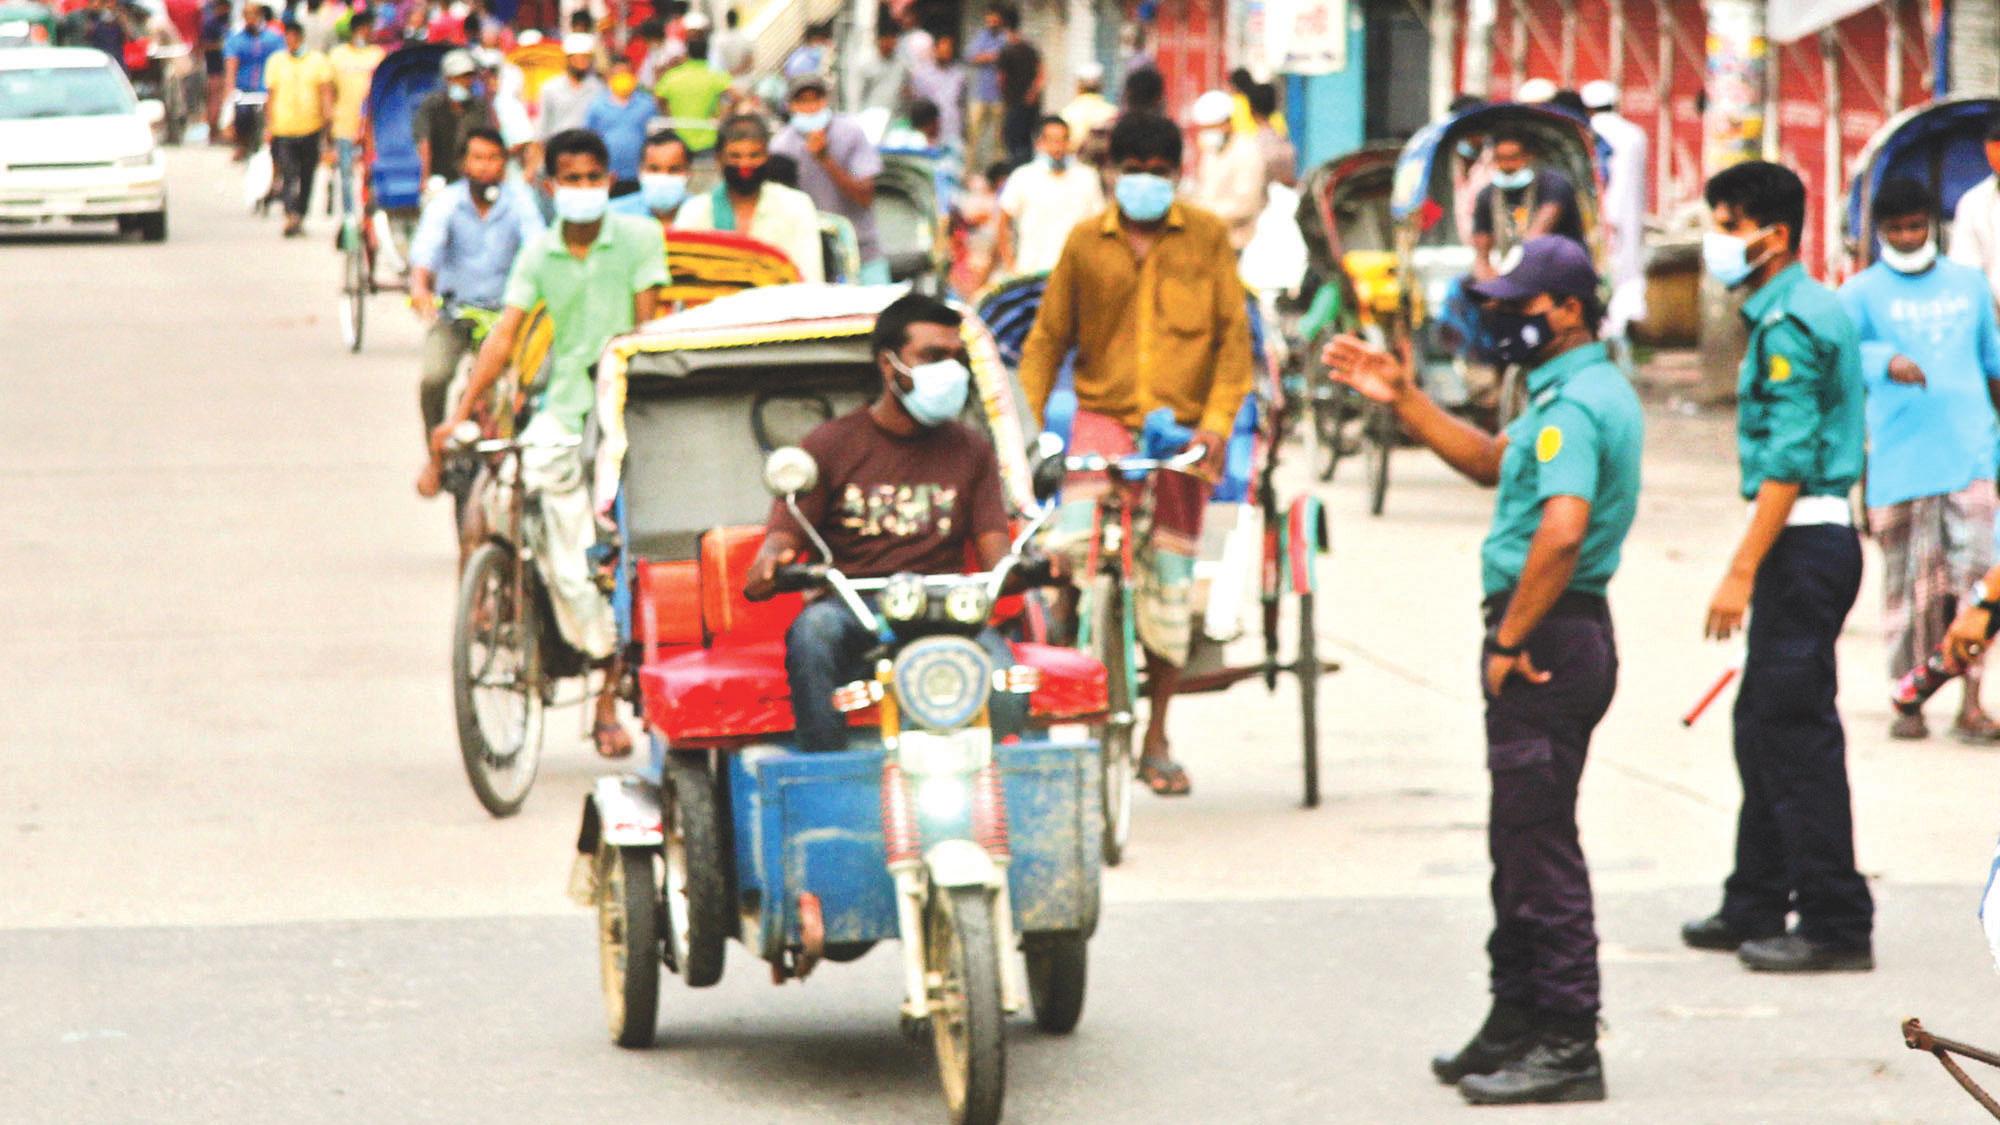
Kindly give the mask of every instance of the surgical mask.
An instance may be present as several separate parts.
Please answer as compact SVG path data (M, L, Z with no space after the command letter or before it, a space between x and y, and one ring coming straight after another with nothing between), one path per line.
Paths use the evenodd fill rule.
M565 186L556 188L553 195L554 210L563 221L578 224L588 224L598 221L604 216L609 200L609 187L577 187Z
M1470 162L1475 161L1479 155L1478 147L1469 142L1461 141L1456 144L1455 149L1458 156L1465 161Z
M1503 190L1512 191L1524 189L1534 182L1534 171L1530 168L1525 167L1512 172L1495 172L1492 178L1493 185Z
M449 99L454 102L463 103L470 101L473 93L469 88L450 83L446 88Z
M674 210L684 202L687 196L688 177L680 174L642 173L639 178L642 199L649 210L659 214Z
M747 196L758 193L766 179L766 164L761 164L747 169L731 164L725 164L722 170L726 187L731 193L742 196Z
M1766 227L1745 238L1717 231L1709 231L1704 234L1702 248L1703 264L1708 273L1727 288L1734 288L1744 283L1764 261L1750 262L1747 256L1750 241L1763 236L1772 228Z
M1041 158L1047 167L1057 174L1064 172L1068 166L1069 160L1067 155L1058 157L1043 154Z
M892 384L896 396L914 420L924 427L933 428L957 417L963 410L968 398L970 374L965 365L956 359L949 359L908 367L892 353L889 358L894 369L910 377L913 388L907 393Z
M618 74L612 76L608 81L608 89L613 96L622 98L630 95L636 90L637 84L636 78L629 74Z
M1504 364L1521 364L1530 362L1547 346L1553 335L1545 314L1527 314L1496 309L1490 310L1482 309L1478 315L1483 348Z
M1885 243L1880 248L1880 260L1891 269L1901 274L1918 274L1929 270L1936 262L1938 251L1935 239L1927 239L1925 243L1915 251L1902 252Z
M290 48L288 53L295 58L302 58L305 52L304 44L299 46Z
M831 109L822 109L813 113L793 115L791 123L800 133L814 133L824 130L829 126L832 116Z
M1132 221L1143 223L1157 222L1166 216L1171 206L1176 192L1173 182L1166 177L1148 173L1121 173L1114 186L1114 195L1121 212Z
M1220 151L1226 145L1227 135L1224 131L1215 129L1202 130L1198 136L1199 143L1204 150L1212 153Z

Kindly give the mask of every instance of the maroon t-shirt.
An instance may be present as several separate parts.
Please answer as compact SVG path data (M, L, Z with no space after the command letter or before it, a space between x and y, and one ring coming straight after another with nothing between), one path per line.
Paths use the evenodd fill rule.
M819 464L819 482L813 490L798 496L799 509L833 549L835 565L851 578L881 577L896 573L949 574L965 570L969 546L981 533L1009 531L996 455L988 440L955 421L901 439L883 430L865 408L817 426L800 444ZM809 542L780 500L772 508L768 526Z

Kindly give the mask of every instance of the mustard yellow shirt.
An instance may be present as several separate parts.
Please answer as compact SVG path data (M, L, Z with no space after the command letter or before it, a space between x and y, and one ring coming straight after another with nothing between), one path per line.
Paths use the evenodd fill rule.
M1170 406L1179 423L1227 436L1254 378L1246 302L1226 224L1214 214L1177 201L1143 261L1127 242L1116 205L1076 226L1069 234L1024 347L1019 376L1033 416L1040 420L1065 354L1076 348L1075 386L1080 408L1113 417L1136 429L1155 407Z
M265 79L269 96L267 111L268 132L275 137L295 137L318 133L328 125L322 91L334 81L333 70L325 55L315 52L294 56L287 52L270 57L265 64Z

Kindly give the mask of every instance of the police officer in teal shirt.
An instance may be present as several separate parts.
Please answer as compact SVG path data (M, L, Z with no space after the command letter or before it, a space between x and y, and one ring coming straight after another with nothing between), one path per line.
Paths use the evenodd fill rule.
M1489 826L1495 923L1488 942L1492 1006L1480 1030L1460 1051L1433 1059L1433 1073L1478 1105L1601 1100L1606 1095L1596 1040L1599 982L1592 896L1574 811L1591 735L1613 698L1619 662L1605 594L1636 511L1644 434L1638 397L1595 336L1602 317L1599 280L1584 246L1562 236L1544 236L1524 243L1518 262L1499 276L1469 287L1496 355L1525 368L1528 405L1498 438L1455 418L1421 393L1407 365L1351 336L1337 339L1324 357L1335 378L1394 408L1404 428L1462 474L1498 490L1492 526L1481 553L1485 632L1481 668L1491 789Z
M1738 438L1742 496L1753 504L1749 525L1707 612L1706 635L1724 640L1748 623L1746 659L1734 713L1735 751L1743 793L1734 864L1717 914L1683 926L1683 940L1695 948L1734 951L1749 969L1765 971L1863 971L1872 968L1872 896L1855 866L1843 727L1836 706L1835 644L1860 586L1862 559L1848 496L1864 469L1864 380L1856 329L1834 294L1808 277L1796 258L1805 216L1805 186L1788 167L1750 161L1718 173L1705 188L1714 223L1702 249L1707 270L1725 285L1743 291L1748 344L1738 380Z

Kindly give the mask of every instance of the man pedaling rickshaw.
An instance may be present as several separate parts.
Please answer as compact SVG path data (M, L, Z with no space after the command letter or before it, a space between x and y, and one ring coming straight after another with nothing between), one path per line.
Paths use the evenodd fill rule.
M557 132L545 146L546 173L554 187L555 225L525 242L505 285L503 314L482 345L463 396L430 436L431 466L504 371L531 309L545 305L553 328L550 366L532 417L520 435L522 481L539 500L537 559L553 600L556 621L566 642L587 657L606 664L605 684L598 700L592 738L600 755L617 758L631 752L631 740L617 720L617 625L586 552L596 543L596 514L608 510L615 497L599 497L593 506L579 442L595 403L592 368L610 339L656 316L660 288L668 283L664 234L653 219L609 213L609 156L602 139L585 129ZM424 482L433 480L434 467L426 469Z
M851 578L964 573L973 550L979 569L993 569L1009 552L1009 528L997 455L988 440L957 421L968 399L970 378L958 312L931 298L910 294L889 305L879 316L870 343L884 383L881 395L867 407L817 426L801 443L820 466L817 484L797 497L798 508L835 554L825 561ZM786 666L800 750L844 750L848 727L831 699L836 688L870 674L866 653L879 642L839 598L823 597L806 605L786 633ZM745 597L761 601L774 595L777 568L798 559L810 540L781 500L771 508L766 539L745 583ZM1017 732L1026 720L1026 696L1001 693L992 697L995 736ZM1005 642L990 626L977 638L1003 668L1014 662Z

